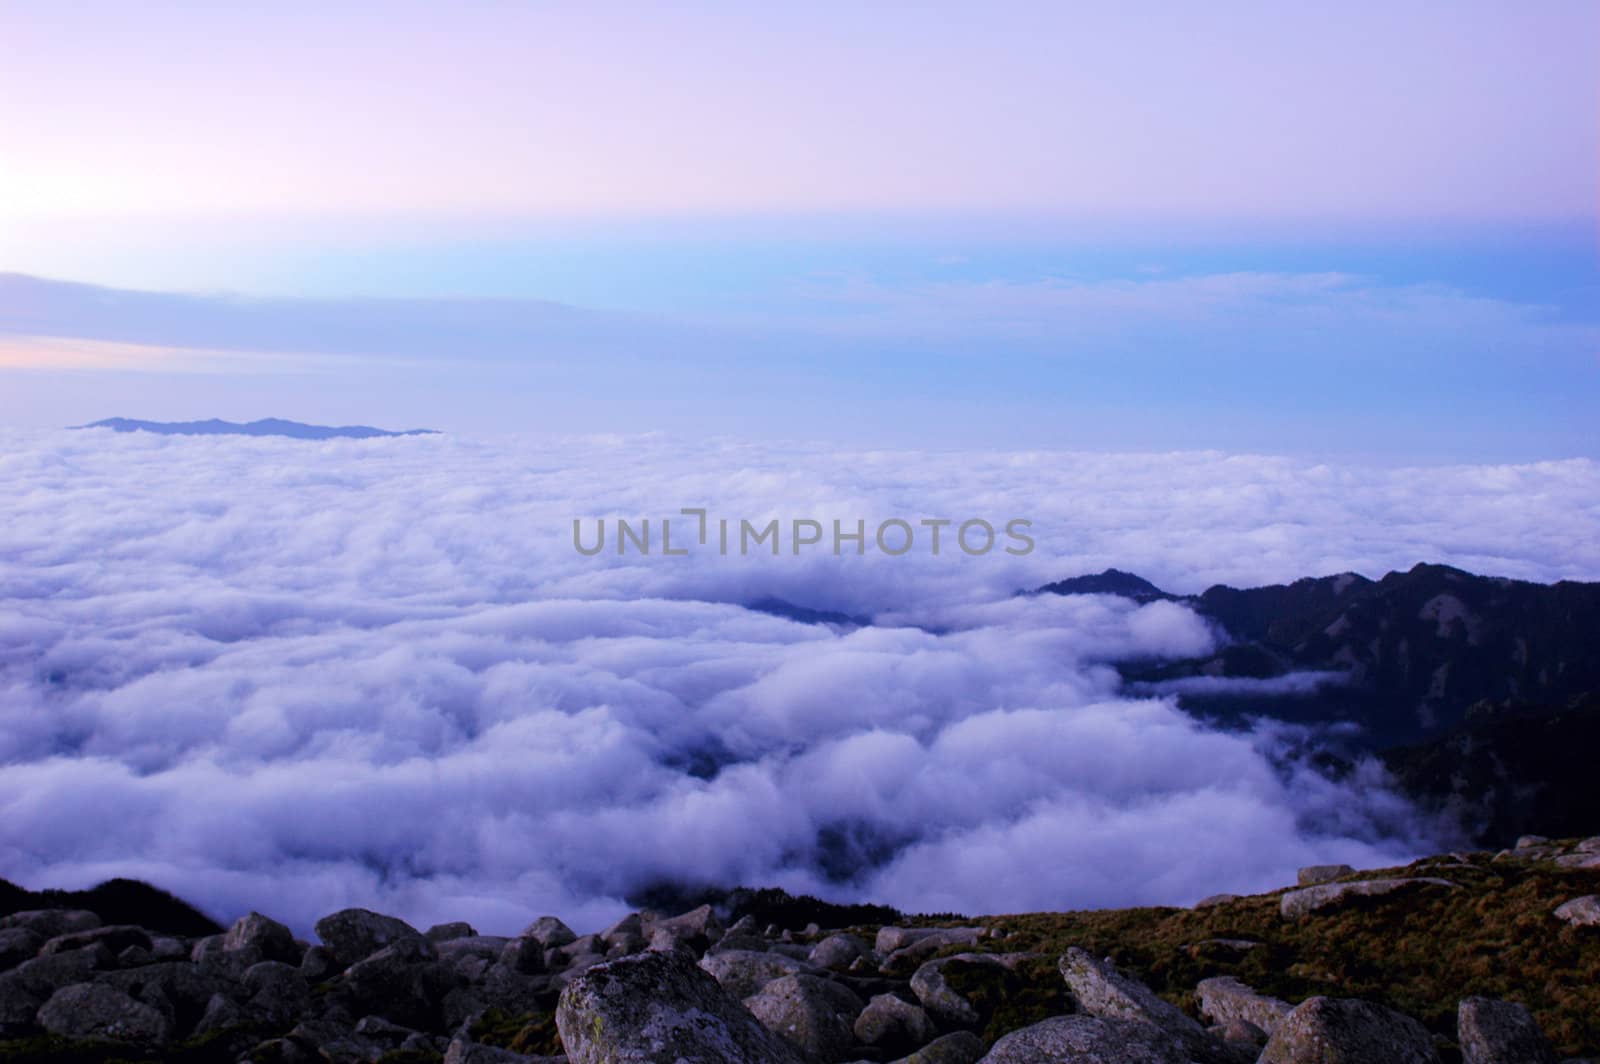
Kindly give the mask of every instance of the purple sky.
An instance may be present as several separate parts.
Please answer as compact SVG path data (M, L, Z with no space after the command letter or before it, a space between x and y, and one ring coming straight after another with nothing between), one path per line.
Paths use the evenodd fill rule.
M1161 216L1543 218L1594 214L1600 7L1591 3L1188 4L1066 5L1052 3L723 5L473 3L449 6L407 3L228 5L23 2L0 8L0 221L27 241L32 223L65 217L449 213L457 215L943 209L1007 209Z

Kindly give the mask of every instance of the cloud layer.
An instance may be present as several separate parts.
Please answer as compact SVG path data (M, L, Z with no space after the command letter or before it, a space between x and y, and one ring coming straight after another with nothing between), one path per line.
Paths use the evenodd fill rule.
M1208 732L1164 700L1121 693L1111 663L1123 657L1198 653L1215 635L1183 607L1094 597L1013 598L1013 590L1116 563L1180 591L1354 569L1373 575L1425 559L1532 579L1600 576L1600 469L1588 460L1512 467L1361 470L1216 454L1133 455L848 453L663 438L331 441L125 436L96 432L5 435L0 484L9 501L0 556L0 874L31 885L79 886L114 874L145 877L228 916L254 906L305 924L347 903L507 931L546 910L588 927L623 910L625 895L655 883L767 884L924 910L989 911L1191 901L1206 893L1278 886L1302 863L1394 861L1437 842L1370 766L1337 783L1297 765L1284 734ZM579 557L570 546L572 519L669 517L688 505L735 519L1032 518L1039 547L1030 555L791 556ZM878 616L879 626L845 631L742 609L764 596Z

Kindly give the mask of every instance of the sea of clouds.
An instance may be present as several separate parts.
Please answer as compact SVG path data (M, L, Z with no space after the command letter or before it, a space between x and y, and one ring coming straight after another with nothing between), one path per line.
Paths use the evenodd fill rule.
M1392 864L1448 841L1392 791L1375 765L1331 781L1294 759L1297 737L1267 723L1245 734L1209 730L1164 698L1122 691L1115 661L1203 653L1219 636L1183 606L1095 596L1015 596L1017 590L1114 565L1181 592L1352 570L1374 576L1426 560L1528 579L1600 578L1600 466L1586 459L1525 465L1368 469L1223 454L895 453L658 437L562 439L429 437L312 443L282 439L174 437L96 431L0 434L0 875L29 886L84 886L116 874L148 879L226 918L256 907L305 928L319 915L350 904L508 933L545 911L589 929L627 909L626 897L652 885L767 885L924 911L989 912L1193 901L1205 894L1279 887L1307 863ZM685 506L736 519L1030 518L1032 554L791 555L581 556L572 547L573 519L671 517ZM804 624L743 608L764 597L876 618L868 628Z

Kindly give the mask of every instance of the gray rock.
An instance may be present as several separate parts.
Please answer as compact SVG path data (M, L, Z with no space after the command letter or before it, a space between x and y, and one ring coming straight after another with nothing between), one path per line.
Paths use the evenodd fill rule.
M985 1053L985 1045L982 1039L970 1031L957 1031L935 1039L920 1049L898 1060L893 1064L976 1064Z
M19 964L36 956L46 939L30 928L19 926L0 930L0 971L9 970Z
M98 914L85 910L48 909L18 911L0 919L0 930L15 928L25 928L47 940L63 935L90 930L101 926L102 922Z
M555 1016L560 1035L571 1064L801 1064L804 1058L787 1041L773 1034L708 974L685 955L673 952L649 952L598 965L578 977L562 992Z
M39 951L39 956L48 956L82 949L102 944L114 955L131 946L138 946L147 950L153 945L150 936L141 928L129 925L113 925L60 935L46 941Z
M11 973L0 975L0 1037L16 1037L28 1032L33 1025L35 1015L45 999L28 989Z
M858 996L844 985L811 975L791 975L770 982L757 994L744 1000L744 1005L769 1030L788 1041L809 1058L830 1064L845 1060L854 1040L852 1025L864 1007Z
M1458 1005L1457 1029L1463 1064L1556 1064L1557 1057L1530 1012L1522 1004L1483 997L1468 997Z
M190 953L190 946L183 940L174 936L152 935L152 941L151 952L158 961L173 961L187 959Z
M1245 1021L1270 1035L1293 1008L1289 1003L1260 993L1230 975L1201 980L1196 989L1201 1014L1219 1025L1225 1026L1236 1019Z
M873 950L871 945L858 936L850 934L834 934L823 939L809 950L807 961L817 968L836 969L846 969L856 958L866 955Z
M1219 893L1203 898L1194 905L1194 909L1203 909L1231 903L1240 900L1240 895L1229 893Z
M201 937L194 941L188 953L188 959L192 962L198 964L221 961L224 953L223 946L225 935L220 934Z
M977 954L964 954L929 961L920 966L911 977L910 988L926 1011L943 1024L954 1027L968 1027L976 1025L980 1019L978 1012L969 1000L949 986L943 970L952 963L983 963L1003 966L1002 962L993 956Z
M169 1022L159 1011L110 986L95 984L75 984L56 991L39 1011L37 1021L40 1027L53 1034L72 1039L157 1043L166 1041L170 1034Z
M269 1023L280 1028L290 1027L308 1012L311 1001L310 989L297 967L278 961L263 961L252 966L243 973L242 984L248 994L250 1008Z
M140 967L154 962L156 959L151 951L137 945L128 947L117 954L116 959L119 967L124 968Z
M1366 1001L1316 996L1300 1004L1276 1028L1259 1058L1259 1064L1438 1064L1439 1058L1431 1037L1423 1026L1409 1017Z
M1356 870L1348 864L1331 864L1327 865L1317 865L1300 868L1297 874L1297 883L1301 886L1309 886L1328 882L1344 876L1355 874Z
M930 935L937 933L938 929L928 928L905 928L894 926L886 926L879 929L873 946L880 954L887 955Z
M908 1053L932 1041L937 1034L937 1029L926 1010L893 994L878 994L871 999L853 1022L853 1032L857 1042L879 1048L894 1055Z
M433 925L424 932L424 937L436 944L445 941L455 939L477 937L478 933L469 923L458 921Z
M521 937L506 942L498 956L498 961L512 970L522 974L537 974L548 970L545 958L546 951L537 940L530 937Z
M395 942L351 966L335 984L335 1000L345 1005L353 1016L372 1014L413 1029L430 1030L440 1026L444 997L461 983L460 978L437 960L434 946L419 935Z
M224 936L221 947L224 952L249 954L253 961L277 961L293 965L299 965L304 953L288 927L254 911L234 922Z
M1189 1058L1173 1043L1150 1025L1136 1021L1080 1015L1051 1018L1000 1038L981 1060L981 1064L1188 1064Z
M324 1019L314 1019L301 1022L289 1033L290 1040L314 1046L320 1059L328 1064L370 1064L382 1056L382 1046L356 1035L348 1025Z
M1553 915L1574 927L1600 926L1600 897L1589 895L1572 899L1555 909Z
M880 967L884 972L913 968L941 949L953 946L973 946L987 936L984 928L965 927L950 929L937 929L928 934L918 936L915 940L888 953L884 958Z
M577 934L561 920L553 916L542 916L522 931L521 937L533 939L546 949L553 949L563 947L576 940Z
M1228 1044L1240 1047L1244 1059L1253 1060L1259 1051L1268 1041L1268 1033L1255 1024L1243 1019L1235 1017L1222 1024L1208 1028L1208 1032Z
M1432 888L1458 890L1458 884L1448 880L1432 877L1414 877L1410 878L1389 878L1317 885L1287 892L1280 899L1280 913L1284 919L1299 919L1313 913L1340 906L1358 897L1372 897Z
M1518 850L1540 847L1552 841L1548 838L1543 836L1529 834L1521 836L1515 841L1514 848Z
M29 993L46 1000L56 991L67 986L92 980L96 972L115 967L115 958L104 944L98 943L91 947L48 956L41 956L18 965L8 976Z
M1579 852L1557 857L1554 863L1562 867L1580 869L1600 869L1600 853L1589 853Z
M334 955L341 967L347 967L370 956L395 943L410 939L425 941L413 927L401 920L363 909L351 908L324 917L315 924L316 934Z
M1195 1061L1231 1062L1236 1055L1191 1018L1155 994L1140 982L1116 970L1111 964L1096 960L1085 951L1074 947L1059 959L1059 968L1082 1012L1104 1019L1131 1020L1152 1025Z
M300 963L301 975L312 985L320 984L341 971L342 967L333 951L326 947L318 945L307 949Z
M698 953L703 953L724 935L724 929L709 905L704 905L685 913L668 919L646 920L641 923L653 944L656 937L664 932L672 935Z
M249 992L225 970L198 966L180 961L164 961L133 970L101 973L95 981L113 987L158 1010L170 1021L175 1038L191 1029L202 1016L212 997L218 993L241 1001Z
M699 966L713 977L722 987L739 1000L754 996L767 984L782 977L799 974L818 975L820 971L805 963L782 954L767 952L729 951L709 954L699 962Z
M443 1064L553 1064L567 1061L566 1057L552 1057L524 1055L506 1049L474 1043L462 1038L457 1038L451 1041L443 1057Z
M1574 851L1582 853L1600 853L1600 836L1585 838L1579 842L1574 847Z
M216 993L208 1000L207 1007L191 1033L197 1037L227 1029L247 1022L249 1018L242 1007L228 997L220 993Z

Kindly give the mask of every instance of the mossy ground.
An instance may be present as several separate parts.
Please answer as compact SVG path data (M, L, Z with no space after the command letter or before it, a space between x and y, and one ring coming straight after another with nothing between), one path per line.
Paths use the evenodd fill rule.
M1203 909L1145 908L989 917L977 922L1002 929L1006 937L984 941L980 949L1001 952L1030 951L1054 957L1073 945L1110 958L1170 1000L1194 1014L1193 987L1206 976L1230 974L1263 992L1296 1002L1313 995L1356 997L1378 1002L1415 1016L1436 1032L1453 1038L1456 1007L1462 997L1480 994L1519 1002L1530 1008L1563 1057L1600 1054L1600 928L1572 928L1552 916L1554 908L1573 897L1600 892L1600 870L1566 870L1544 862L1490 859L1478 854L1468 868L1422 861L1408 869L1360 873L1359 879L1388 874L1427 874L1452 879L1462 890L1424 890L1356 900L1340 908L1288 922L1279 915L1278 894L1251 897ZM1210 939L1247 939L1262 944L1239 955L1198 945Z

